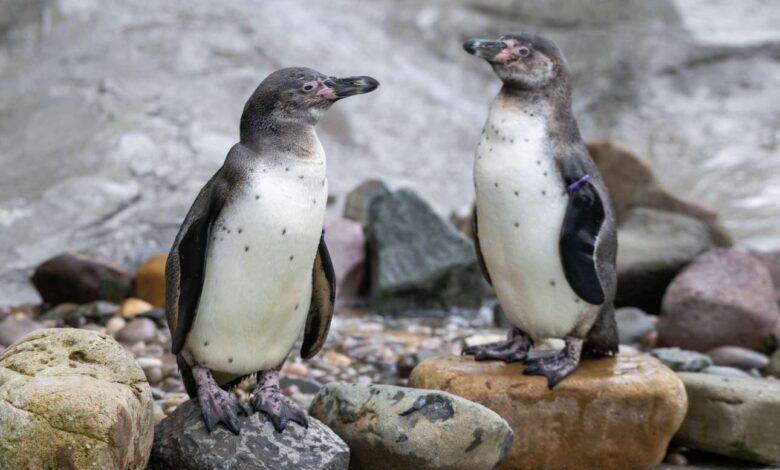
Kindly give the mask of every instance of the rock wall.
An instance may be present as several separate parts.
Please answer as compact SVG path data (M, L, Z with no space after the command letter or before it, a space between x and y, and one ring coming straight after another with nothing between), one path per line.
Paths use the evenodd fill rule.
M575 86L575 111L587 139L615 139L646 156L670 191L716 209L739 243L763 248L776 247L780 159L776 158L780 124L776 105L780 88L780 34L776 28L780 13L757 0L734 2L610 0L462 0L443 2L378 0L366 3L355 0L262 2L192 0L187 2L68 0L12 2L0 9L0 291L0 304L36 299L26 280L32 266L66 249L82 250L133 266L152 253L166 249L195 194L221 162L237 135L237 125L244 100L267 73L282 66L306 64L332 74L371 74L384 86L368 99L338 104L319 127L328 156L331 192L339 196L364 179L376 177L417 190L443 212L472 202L472 155L489 101L499 87L487 66L461 52L461 41L529 27L542 31L560 44L571 62Z

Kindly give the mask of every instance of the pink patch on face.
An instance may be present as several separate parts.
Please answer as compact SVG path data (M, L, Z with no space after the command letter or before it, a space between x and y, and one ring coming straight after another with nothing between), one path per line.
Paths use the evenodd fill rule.
M513 39L503 40L503 42L508 46L500 52L495 56L493 60L500 63L505 63L519 56L518 52L519 50L519 43Z
M317 80L316 83L319 88L316 95L323 97L327 99L336 99L337 97L334 90L323 83L321 80Z

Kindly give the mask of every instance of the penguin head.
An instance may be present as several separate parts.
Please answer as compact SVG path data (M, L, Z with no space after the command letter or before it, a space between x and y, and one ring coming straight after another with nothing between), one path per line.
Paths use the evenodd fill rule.
M351 96L371 92L379 86L378 81L368 76L358 76L339 78L325 75L313 69L302 67L291 67L275 71L263 80L246 103L241 121L242 133L258 123L271 121L280 122L299 122L315 125L325 110L338 100Z
M497 40L475 39L466 41L463 46L468 53L486 60L492 67L497 76L509 87L526 90L539 89L564 81L567 77L568 70L566 61L557 45L547 39L536 34L524 32L506 34Z

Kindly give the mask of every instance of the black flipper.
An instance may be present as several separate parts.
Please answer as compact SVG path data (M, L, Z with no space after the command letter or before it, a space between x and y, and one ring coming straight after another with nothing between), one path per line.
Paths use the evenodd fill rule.
M172 353L177 354L182 350L196 315L205 276L206 255L211 228L222 209L225 200L220 189L220 173L217 173L200 192L183 223L179 233L170 253L166 270L167 293L166 298L166 305L168 320L172 330Z
M475 249L478 262L484 277L488 283L492 285L492 281L484 260L481 250L479 238L478 233L477 210L475 205L472 214L471 227L472 231Z
M564 272L567 280L576 294L588 303L596 305L602 304L605 300L605 294L599 280L596 267L595 250L596 239L606 216L603 204L599 195L587 178L581 178L577 180L566 180L569 187L570 197L562 226L559 244L559 249Z
M335 293L335 274L329 253L325 242L323 233L319 245L318 252L313 265L312 285L312 295L301 351L301 357L305 359L313 357L322 347L327 337L334 309Z

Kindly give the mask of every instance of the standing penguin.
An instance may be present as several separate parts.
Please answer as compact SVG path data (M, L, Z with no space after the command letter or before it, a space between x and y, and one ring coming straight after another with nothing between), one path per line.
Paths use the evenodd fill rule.
M333 269L322 234L322 229L328 193L325 166L325 155L314 128L324 111L341 98L373 91L379 83L371 77L334 78L307 68L285 68L272 73L259 85L245 105L240 123L240 141L230 149L223 165L198 194L175 239L166 266L166 314L172 337L172 352L176 355L188 394L198 399L209 432L221 421L234 433L239 434L238 414L248 414L249 410L227 389L249 375L258 374L250 401L253 409L267 414L280 433L290 419L306 427L306 413L279 391L278 372L303 329L302 358L309 358L317 353L325 341L332 315L335 290Z
M476 153L474 172L476 202L472 225L477 255L486 278L493 286L505 313L514 326L506 341L466 348L463 354L474 355L476 360L526 361L524 374L546 376L550 390L577 367L582 353L594 356L614 356L618 348L613 302L616 288L616 235L615 220L607 189L581 138L571 107L571 87L567 64L559 48L549 40L531 33L513 33L496 40L471 39L463 44L466 51L489 62L504 85L492 104ZM564 338L565 348L529 358L529 350L536 339Z

